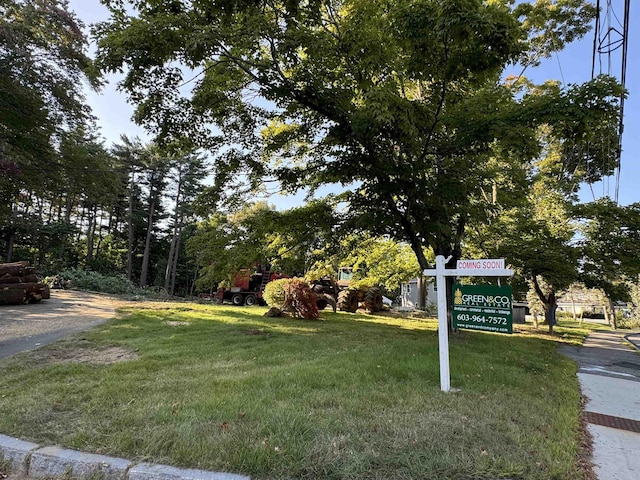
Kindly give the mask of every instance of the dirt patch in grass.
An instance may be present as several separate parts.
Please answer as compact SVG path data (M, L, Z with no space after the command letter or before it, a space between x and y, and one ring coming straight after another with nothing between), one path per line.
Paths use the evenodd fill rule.
M182 321L165 321L164 324L170 326L186 326L190 325L190 322Z
M42 360L46 363L60 363L71 362L88 363L100 365L107 365L137 359L138 357L137 353L125 348L117 346L111 346L104 348L66 348L42 351Z
M265 331L261 329L250 329L248 330L244 330L241 332L245 335L252 336L268 335L268 332Z

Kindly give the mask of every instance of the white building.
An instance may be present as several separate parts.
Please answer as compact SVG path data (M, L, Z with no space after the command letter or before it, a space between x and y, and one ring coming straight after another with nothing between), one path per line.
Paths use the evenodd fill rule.
M400 306L406 308L417 308L419 304L418 291L418 279L417 278L409 280L411 281L401 284L400 302ZM427 282L426 287L426 294L425 305L428 309L430 305L437 306L437 292L435 282L427 280L424 280Z

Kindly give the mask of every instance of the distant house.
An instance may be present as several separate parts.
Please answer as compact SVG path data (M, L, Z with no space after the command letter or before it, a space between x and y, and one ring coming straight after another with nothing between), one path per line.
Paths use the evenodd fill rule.
M419 304L418 290L418 278L409 280L409 282L401 284L400 306L406 308L417 308ZM426 286L426 291L425 304L427 307L431 305L437 305L437 292L435 282L428 282Z
M603 304L604 300L602 292L596 289L578 288L573 288L557 298L558 311L571 313L580 316L584 316L588 317L594 314L599 315L603 314Z

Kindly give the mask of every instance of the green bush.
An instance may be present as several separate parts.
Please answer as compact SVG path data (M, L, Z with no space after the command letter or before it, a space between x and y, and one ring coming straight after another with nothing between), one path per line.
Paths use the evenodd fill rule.
M640 317L636 316L625 317L621 315L617 315L617 327L623 329L636 329L640 328Z
M66 281L70 281L70 287L76 289L115 294L124 294L137 293L139 289L136 288L125 276L121 274L110 276L105 275L92 271L76 269L72 269L59 272L58 276Z
M573 315L571 312L563 311L558 311L560 310L556 311L556 318L558 321L562 320L569 321L573 320Z
M271 281L266 285L263 293L263 297L266 303L270 306L276 307L282 309L285 299L285 286L290 279L284 278Z

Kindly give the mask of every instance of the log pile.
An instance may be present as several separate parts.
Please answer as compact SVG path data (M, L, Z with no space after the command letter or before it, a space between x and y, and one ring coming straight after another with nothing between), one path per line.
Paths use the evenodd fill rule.
M7 304L15 304L37 302L41 300L50 298L50 291L48 286L38 281L34 267L29 267L29 262L23 261L22 262L6 263L0 263L0 305Z

